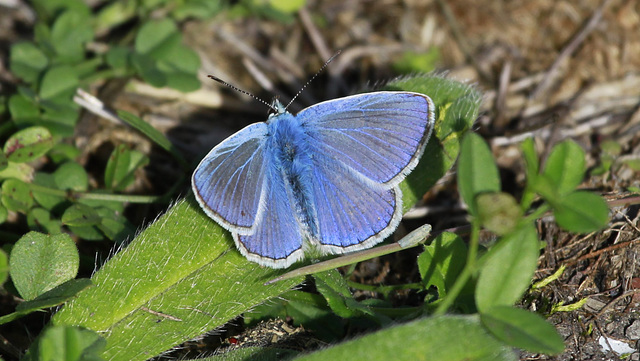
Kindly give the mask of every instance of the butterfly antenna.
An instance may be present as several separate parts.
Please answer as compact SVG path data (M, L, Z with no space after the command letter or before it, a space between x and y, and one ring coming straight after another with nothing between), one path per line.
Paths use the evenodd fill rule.
M328 59L323 65L302 87L298 92L292 99L285 107L285 109L289 107L295 100L312 81L325 69L332 60L338 56L341 52L339 49L335 54Z
M233 85L232 85L221 79L212 75L208 75L208 77L234 90L249 96L258 101L266 105L271 109L277 112L279 110L273 106L273 105L254 95Z

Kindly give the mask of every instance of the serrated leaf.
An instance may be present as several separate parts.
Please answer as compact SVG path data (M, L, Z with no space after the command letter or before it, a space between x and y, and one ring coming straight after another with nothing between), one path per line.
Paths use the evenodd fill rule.
M553 183L555 191L561 195L571 192L581 183L584 177L585 169L585 154L581 147L571 140L567 140L554 146L546 162L543 174Z
M557 222L561 227L571 232L580 233L586 233L595 231L601 229L607 224L609 217L609 209L603 198L591 192L583 191L576 191L561 198L552 204L554 215Z
M16 288L25 300L32 300L47 291L75 277L78 271L79 263L79 256L75 244L67 234L47 235L35 232L29 232L18 240L11 251L10 260L10 274Z
M540 316L532 312L508 306L498 306L489 309L481 313L481 321L489 331L499 339L511 346L515 347L536 353L543 353L549 355L558 354L564 350L564 343L562 338L551 324L547 322Z
M53 147L53 139L51 134L48 129L40 126L34 126L19 131L13 134L7 141L4 146L4 153L6 154L9 161L17 163L23 163L31 161L43 155Z
M490 149L483 139L479 136L473 133L468 133L463 140L461 145L460 156L458 163L458 174L457 178L459 191L461 196L469 208L469 212L473 215L478 215L478 208L476 202L476 198L480 193L500 191L500 182L499 173Z
M512 306L520 298L529 286L537 265L537 260L539 256L539 245L536 231L532 224L526 224L521 226L513 232L505 236L494 245L483 258L482 266L476 287L476 305L481 312L495 306Z

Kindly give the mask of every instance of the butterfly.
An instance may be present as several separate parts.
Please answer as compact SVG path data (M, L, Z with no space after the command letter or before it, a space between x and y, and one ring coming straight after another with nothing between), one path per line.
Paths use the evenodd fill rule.
M273 268L286 268L300 260L313 248L323 254L338 254L369 248L382 241L396 229L402 217L402 193L398 185L414 169L422 155L433 129L435 120L435 105L429 97L419 93L395 91L380 91L349 96L315 104L293 115L276 99L272 105L275 111L266 121L249 125L214 147L201 161L192 175L192 189L199 204L207 215L231 233L238 249L248 260Z

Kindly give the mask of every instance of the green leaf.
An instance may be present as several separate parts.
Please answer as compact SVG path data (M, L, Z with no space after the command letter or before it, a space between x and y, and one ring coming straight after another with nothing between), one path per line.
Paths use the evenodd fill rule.
M167 82L166 75L157 68L157 61L150 56L145 54L133 53L135 54L131 54L131 62L133 67L136 71L142 78L146 82L155 87L161 87L166 86Z
M233 349L229 348L222 352L216 352L215 355L200 359L197 361L239 361L248 360L271 361L290 360L300 353L300 352L294 350L282 348L277 346L262 347L260 346L252 346L237 348Z
M26 315L42 309L58 306L73 297L82 290L88 287L93 283L88 279L72 279L42 294L30 301L26 301L19 304L18 305L15 312L0 317L0 325L7 323Z
M428 51L424 52L406 51L401 58L392 64L393 69L398 73L407 74L419 72L426 73L434 70L441 56L438 47L431 47Z
M9 162L6 155L2 149L0 149L0 171L2 171L8 168L9 164Z
M25 127L38 124L40 119L40 110L37 104L32 99L20 94L14 94L9 99L8 107L13 121L18 127Z
M609 209L604 199L598 195L585 191L577 191L567 195L552 203L553 210L556 221L561 227L571 232L580 233L589 233L603 228L607 223L609 219Z
M15 179L8 179L2 183L2 203L8 210L26 213L33 205L33 199L28 185L22 181Z
M48 66L48 59L44 53L34 44L30 42L20 42L11 46L10 63L11 71L17 76L27 83L32 83L36 82L40 74Z
M77 109L75 109L72 103L66 103L71 101L70 98L62 98L60 99L55 99L55 103L50 103L47 101L42 101L43 111L40 124L47 127L53 134L59 137L68 137L72 136L79 117L79 113ZM52 106L51 105L55 106L55 110Z
M76 296L81 291L92 285L91 279L82 278L80 279L71 279L40 295L32 300L21 303L16 307L16 311L21 311L41 309L53 307L61 304Z
M30 229L44 233L51 234L56 234L61 233L61 223L59 219L52 217L52 214L47 210L43 208L32 208L27 215L27 223Z
M126 238L134 233L136 229L122 214L122 213L106 207L101 207L96 210L101 218L100 222L97 226L100 231L109 239L118 242L122 241Z
M423 283L426 289L433 285L437 287L440 298L444 297L454 283L464 266L467 258L467 249L466 245L462 239L454 233L444 232L436 237L429 245L424 247L424 251L419 255L417 260L420 274Z
M61 205L66 202L66 198L48 191L47 189L38 189L38 187L34 187L32 194L37 203L44 208L50 211L56 207ZM57 186L54 179L53 174L51 174L40 172L36 172L33 178L33 184L51 189L52 190L57 190Z
M87 190L89 181L87 172L82 166L74 161L69 161L64 163L52 174L56 185L60 189L78 191L82 192Z
M35 232L29 232L18 240L14 246L10 256L10 274L16 289L25 300L32 300L47 291L75 277L78 271L79 263L79 256L75 244L67 234L47 235Z
M48 129L40 126L34 126L19 131L13 134L7 141L4 146L4 153L6 154L9 161L17 163L23 163L28 162L40 157L52 148L53 144L53 139L51 134Z
M82 12L69 10L62 13L56 20L51 28L51 42L58 56L58 61L63 63L78 62L84 59L84 45L93 39L93 29L91 25L91 18Z
M29 164L25 163L19 163L9 162L8 166L4 169L0 171L0 180L15 179L19 180L23 182L27 182L31 180L34 170Z
M508 306L496 306L488 309L481 314L481 321L489 331L499 339L511 346L515 347L536 353L541 353L549 355L558 354L564 350L564 343L562 338L551 324L547 322L540 316L532 312Z
M571 192L581 183L584 177L585 169L585 154L581 147L571 140L567 140L554 146L546 162L543 174L551 180L557 193L561 195Z
M2 285L7 281L9 273L9 267L7 254L1 249L0 250L0 285Z
M81 0L36 0L32 2L39 16L48 20L66 10L77 12L87 17L91 16L90 10L86 4Z
M501 192L496 193L491 193L479 194L476 200L478 208L478 217L483 226L489 230L499 235L504 235L514 230L520 221L523 215L522 209L513 197L509 194Z
M77 203L66 209L62 217L62 223L68 226L75 226L80 227L93 226L99 224L101 219L99 215L96 210L89 206Z
M177 8L173 10L172 15L177 21L181 22L187 18L193 18L206 20L212 18L212 17L225 9L225 3L220 1L200 0L191 0L180 4Z
M135 178L134 172L138 169L148 164L150 160L143 153L130 150L126 144L119 144L113 151L107 163L105 171L105 185L108 189L112 189L116 191L122 191L134 182Z
M295 358L296 361L329 360L405 361L424 360L441 360L462 361L466 360L483 361L496 361L517 360L516 356L510 348L497 340L486 332L476 317L468 316L440 316L421 319L395 326L348 341L342 343L338 345Z
M46 71L41 82L39 94L42 99L49 100L70 100L77 88L79 83L79 80L77 75L73 68L69 66L64 65L51 68Z
M131 51L129 48L118 46L114 46L109 49L105 56L105 59L108 65L113 68L125 72L130 66L129 60L131 55ZM119 2L115 4L120 4Z
M494 306L510 306L519 300L529 286L537 265L537 260L539 256L539 245L536 230L532 224L521 225L518 229L499 240L497 244L492 247L484 257L476 288L476 302L478 309L482 312Z
M481 137L473 133L469 133L463 140L461 147L460 158L458 164L458 187L461 196L469 208L469 213L473 215L478 215L478 208L476 202L476 196L485 192L500 192L500 180L498 170L492 155L491 151L488 146Z
M181 154L169 140L163 134L148 123L136 116L125 111L117 111L118 116L124 121L135 129L139 131L159 146L172 154L176 159L182 163L185 163L184 159Z
M104 357L111 360L145 360L189 339L222 325L228 320L270 298L275 297L299 282L301 278L289 280L266 286L265 282L284 272L263 267L248 261L236 250L231 235L206 216L191 196L188 201L180 201L100 268L92 278L95 286L83 291L54 316L53 323L57 325L68 324L80 325L95 330L104 331L108 342Z
M80 156L81 152L78 148L70 144L62 143L58 143L53 146L53 148L49 151L48 156L53 162L57 163L61 163L68 160L73 160Z
M318 290L325 298L332 311L337 315L344 318L356 317L365 314L373 315L372 311L367 307L357 302L353 297L346 282L336 269L318 273L313 275L316 281L316 286Z
M200 59L197 53L186 46L181 45L175 47L175 49L158 62L157 69L165 75L166 79L166 85L172 88L185 92L194 91L200 88L201 83L197 77L197 72L200 67Z
M41 360L54 361L98 361L103 360L101 353L107 342L95 332L74 326L54 326L46 328L41 336L30 348L22 359L24 361L37 361Z
M153 20L146 23L141 27L136 36L134 49L138 53L148 55L157 60L161 59L169 55L181 42L181 36L174 22L170 19L164 19L162 20Z

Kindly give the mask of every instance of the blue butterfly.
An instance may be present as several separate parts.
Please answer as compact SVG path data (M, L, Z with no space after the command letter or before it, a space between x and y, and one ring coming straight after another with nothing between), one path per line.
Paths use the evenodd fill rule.
M270 115L267 121L249 125L214 147L199 164L192 177L192 187L197 200L207 215L232 233L236 246L248 260L273 268L285 268L302 259L307 251L314 248L325 254L344 253L369 248L383 240L395 230L402 218L402 194L398 185L416 165L423 153L434 126L435 106L427 95L409 92L381 91L350 96L319 103L292 115L277 99L272 105L276 113Z

